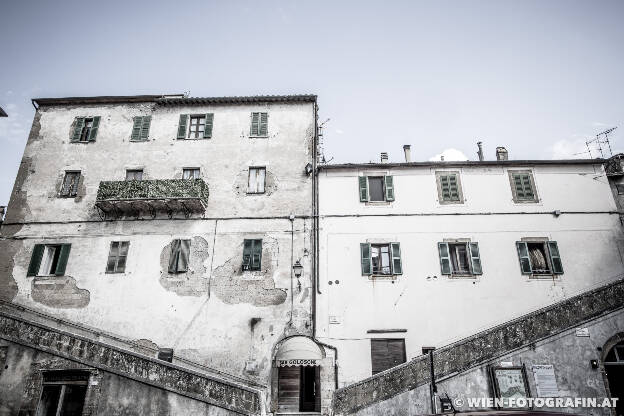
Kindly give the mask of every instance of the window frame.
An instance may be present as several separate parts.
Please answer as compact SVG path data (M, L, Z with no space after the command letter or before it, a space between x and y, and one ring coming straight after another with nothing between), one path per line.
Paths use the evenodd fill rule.
M508 174L510 186L511 189L513 202L517 204L536 203L540 202L537 189L533 170L528 169L520 170L514 169L512 170L508 170ZM533 199L524 198L520 199L518 196L517 187L516 189L514 175L528 175L529 181L530 186L533 193Z
M145 169L139 168L134 168L130 169L126 169L125 181L141 181L143 180L144 170ZM131 178L133 179L131 179L128 177L129 173L134 173L132 174L140 173L140 179Z
M94 120L95 117L90 116L92 117L84 117L83 125L81 131L78 141L78 142L82 143L86 143L89 142L92 128L93 128Z
M204 138L204 131L206 128L206 123L207 119L206 114L189 114L188 118L187 129L187 133L185 139L190 140L198 140ZM203 121L203 123L198 123L194 126L196 126L196 130L192 131L193 123L194 118L196 120ZM199 131L199 126L203 126L203 130ZM191 137L192 132L196 136L195 137Z
M254 195L265 194L266 192L266 175L267 171L266 166L250 166L248 169L248 183L247 194ZM256 173L256 177L257 179L257 174L260 170L264 172L264 179L262 185L262 191L252 191L250 190L251 180L251 176L252 170L258 171Z
M521 274L528 276L529 279L552 279L557 278L564 274L562 256L556 240L552 240L546 237L526 237L516 242L516 248L519 261ZM541 272L536 272L533 264L533 260L530 255L529 248L529 244L535 245L536 244L542 245L543 252L548 269ZM524 272L521 259L528 258L529 264L531 269L531 273ZM561 272L556 272L552 257L559 258ZM525 243L527 251L527 256L522 256L519 243ZM553 255L551 247L556 245L557 255Z
M65 396L68 386L81 386L84 390L84 395L82 399L82 411L84 412L85 407L87 404L87 398L89 397L90 381L92 377L92 373L88 371L76 370L47 370L42 372L41 390L37 404L35 415L43 415L45 410L44 408L45 404L42 400L45 394L46 388L51 389L57 386L61 387L58 395L58 399L55 400L56 404L56 414L62 414L63 406L65 403ZM62 376L61 379L52 381L45 379L50 375L55 374L56 373L67 373L64 381ZM81 375L80 379L71 379L73 374ZM85 375L87 379L82 379ZM76 375L74 378L78 378Z
M201 177L201 168L197 167L184 167L182 170L182 179L200 179ZM192 178L185 178L185 174L188 172L194 172L196 171L197 172L197 176L195 178L194 174Z
M435 173L437 189L438 193L438 200L439 204L444 205L450 205L454 204L456 205L460 205L465 203L462 184L460 171L436 171ZM455 176L457 186L458 200L445 200L443 196L442 181L442 176L451 176Z
M242 263L241 267L242 271L249 271L253 272L262 270L262 264L263 238L250 238L248 239L244 239L243 246L243 252ZM254 255L258 255L258 253L254 253L254 249L256 245L259 245L259 252L258 265L254 267ZM249 261L246 261L246 248L248 240L250 243L250 248Z
M250 117L250 131L249 138L269 138L268 125L268 115L269 115L268 111L252 111ZM265 130L266 130L264 134L262 134L262 116L264 113L266 117ZM254 131L254 114L258 114L257 125L256 131Z
M462 278L475 279L483 274L483 266L481 257L479 243L469 238L464 238L450 239L446 238L441 242L437 242L439 261L440 259L440 271L443 276L447 276L450 278ZM468 271L458 271L454 266L451 250L452 246L457 247L464 246L466 251L465 255L466 263L468 267ZM448 265L450 269L450 273L444 273L444 263L445 259L448 259ZM446 257L442 255L442 246L445 246L447 256ZM453 254L457 255L456 247ZM455 259L459 262L459 257Z
M73 198L77 197L78 189L81 181L82 175L80 170L67 170L65 172L60 191L58 196L61 198ZM66 183L69 174L73 175L77 175L76 181L74 183L71 189L69 189L67 193L65 193Z
M127 263L130 241L111 241L109 248L109 253L107 259L105 271L106 274L122 274L126 272ZM109 270L109 264L112 256L115 258L115 261L113 270ZM119 271L119 261L122 257L124 260L123 265L123 269ZM114 244L117 244L117 255L113 256L112 252ZM124 243L126 248L124 255L121 254Z
M374 350L373 344L383 342L385 342L387 346L390 341L397 342L395 341L400 341L402 353L402 362L398 363L397 365L403 364L407 362L406 347L405 338L370 338L371 362L371 371L372 375L374 375L392 368L397 366L391 366L387 368L379 370L380 371L375 371L374 360L373 352ZM387 348L386 347L386 352L389 352ZM389 359L392 357L388 357L385 359Z

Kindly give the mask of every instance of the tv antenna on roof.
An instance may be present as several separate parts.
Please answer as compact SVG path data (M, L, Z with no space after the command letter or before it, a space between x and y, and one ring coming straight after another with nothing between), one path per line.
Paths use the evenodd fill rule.
M604 158L603 146L601 146L606 144L609 152L609 156L612 156L612 148L611 148L608 135L618 128L617 126L606 130L596 135L596 138L586 141L587 153L589 153L590 158L592 158L591 150L589 145L595 143L600 153L601 158L605 159Z

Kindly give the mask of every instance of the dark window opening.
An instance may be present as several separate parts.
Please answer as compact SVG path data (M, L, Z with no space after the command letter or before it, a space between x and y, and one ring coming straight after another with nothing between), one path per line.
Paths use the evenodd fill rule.
M620 342L609 351L606 357L604 364L608 381L608 385L611 398L621 398L616 402L615 414L620 415L624 414L624 403L622 399L624 396L624 342Z
M135 180L138 181L142 180L143 174L143 170L141 169L129 169L131 170L126 170L126 181L131 181Z
M85 142L89 141L89 139L93 125L93 118L85 118L84 121L84 125L80 134L80 138L79 141L84 142Z
M290 413L291 412L320 412L320 367L316 366L293 366L291 367L282 367L278 368L278 412Z
M262 239L245 239L244 241L243 258L242 269L245 270L257 271L261 270L262 244Z
M461 243L459 244L449 244L450 258L451 256L452 272L455 274L470 274L470 261L466 243Z
M192 115L190 118L188 138L193 138L197 139L199 138L203 138L204 134L205 125L206 119L206 115Z
M384 181L384 177L368 177L369 195L369 201L385 201Z
M61 245L46 245L44 251L40 269L39 268L38 276L45 276L54 275L57 268L60 256L61 250Z
M184 273L188 271L190 252L191 240L186 240L176 239L171 242L171 250L170 254L169 267L168 269L169 273Z
M371 339L371 349L372 371L373 375L391 368L406 362L405 341L404 339Z
M107 264L106 271L108 273L124 273L128 251L129 246L129 242L126 241L122 242L118 242L116 241L111 243Z
M184 168L183 171L183 179L199 179L200 177L200 169L198 168Z
M390 246L386 244L387 245L371 245L371 252L372 272L373 274L386 275L392 274L391 264L390 257Z
M63 371L44 373L42 394L40 400L37 411L37 416L81 416L82 414L87 392L89 374L84 372Z
M529 254L529 258L531 262L531 266L534 274L550 274L552 273L548 258L546 244L541 242L539 243L527 243L527 246Z
M75 197L77 194L79 181L81 175L80 171L67 171L65 174L60 195L60 196L65 197Z

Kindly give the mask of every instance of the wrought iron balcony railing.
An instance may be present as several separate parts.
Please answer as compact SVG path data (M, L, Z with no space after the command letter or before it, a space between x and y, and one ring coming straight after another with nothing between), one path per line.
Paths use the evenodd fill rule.
M101 216L106 218L132 215L138 217L145 214L155 217L160 212L165 212L171 217L176 213L182 213L187 217L193 213L204 213L208 202L208 185L201 179L166 179L163 180L102 181L99 186L95 204Z

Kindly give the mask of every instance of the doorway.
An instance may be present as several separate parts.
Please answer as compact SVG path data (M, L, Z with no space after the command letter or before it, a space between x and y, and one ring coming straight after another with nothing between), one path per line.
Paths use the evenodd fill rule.
M607 353L604 364L608 381L611 398L621 398L617 401L615 410L617 416L624 416L624 341L617 344Z
M291 366L291 367L278 367L278 413L299 412L320 412L320 366Z

